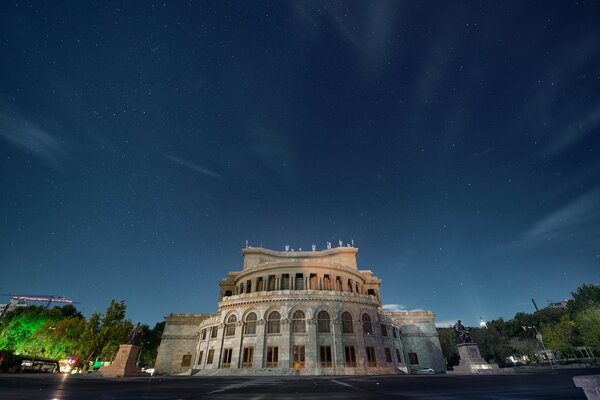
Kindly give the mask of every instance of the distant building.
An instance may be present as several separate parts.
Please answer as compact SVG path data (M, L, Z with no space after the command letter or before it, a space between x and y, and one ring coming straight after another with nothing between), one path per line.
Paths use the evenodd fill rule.
M381 307L380 290L381 281L368 270L358 270L356 262L357 248L351 246L332 248L328 245L328 250L317 251L278 251L248 247L243 250L243 267L241 271L230 272L220 283L220 299L216 314L171 314L166 317L166 324L155 366L156 373L174 374L179 373L222 375L226 374L321 375L392 374L429 367L439 372L446 371L432 311L384 312Z

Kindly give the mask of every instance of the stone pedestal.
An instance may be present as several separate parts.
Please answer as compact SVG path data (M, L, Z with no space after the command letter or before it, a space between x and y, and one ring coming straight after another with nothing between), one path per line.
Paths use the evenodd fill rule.
M497 364L488 364L483 358L480 353L479 346L475 343L463 343L457 345L460 358L460 362L458 366L454 367L454 371L460 373L468 373L472 374L483 373L493 373L492 370L498 370L499 368Z
M136 368L136 362L140 347L135 345L127 344L121 344L114 361L108 366L100 368L99 372L102 376L109 377L121 377L142 376L146 376Z
M600 400L600 375L589 375L587 376L574 376L573 379L575 386L583 389L586 396L588 400Z

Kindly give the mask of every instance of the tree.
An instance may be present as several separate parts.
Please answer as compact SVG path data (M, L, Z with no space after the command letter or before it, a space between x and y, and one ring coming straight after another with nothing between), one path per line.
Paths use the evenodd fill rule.
M502 366L506 363L505 359L511 355L511 348L508 339L492 321L491 321L486 329L473 328L471 331L471 335L473 339L479 346L482 357L484 358L489 362L495 362Z
M165 322L160 322L155 324L154 329L149 329L148 325L142 325L141 330L137 344L141 346L139 364L140 367L153 367L157 356L158 348L160 344L165 325Z
M596 352L600 352L600 307L591 307L578 313L575 319L575 326L580 335L584 345L591 347Z
M448 366L453 366L458 365L460 358L457 349L457 342L456 335L453 328L438 328L437 330L442 352Z
M547 348L558 351L563 357L567 357L573 353L573 344L575 323L569 319L567 315L563 315L559 323L545 325L542 329L541 333L545 344Z
M571 318L575 318L578 313L586 309L594 307L600 307L600 285L592 284L583 284L577 288L575 292L572 292L572 299L567 302L567 309Z

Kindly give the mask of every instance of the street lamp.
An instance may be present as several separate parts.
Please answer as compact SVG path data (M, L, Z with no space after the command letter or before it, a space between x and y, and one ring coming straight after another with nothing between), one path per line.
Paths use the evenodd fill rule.
M556 368L555 367L553 363L553 354L549 354L545 346L543 341L543 337L539 332L535 326L522 326L523 330L529 329L533 329L536 333L535 337L541 344L545 354L548 355L550 364L552 369Z

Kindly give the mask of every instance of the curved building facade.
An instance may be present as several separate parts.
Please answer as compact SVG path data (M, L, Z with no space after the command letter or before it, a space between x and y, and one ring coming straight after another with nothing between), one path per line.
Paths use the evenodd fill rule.
M368 270L358 270L356 262L357 247L340 247L320 251L278 251L249 247L242 250L244 258L242 270L229 273L220 283L220 299L216 314L172 314L166 317L166 324L155 367L157 373L222 374L289 374L322 375L386 374L405 372L428 366L440 372L445 371L445 363L442 356L432 313L427 311L386 313L381 309L380 288L381 281Z

